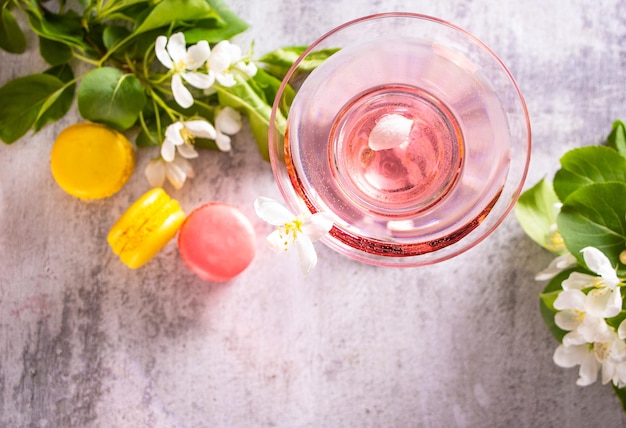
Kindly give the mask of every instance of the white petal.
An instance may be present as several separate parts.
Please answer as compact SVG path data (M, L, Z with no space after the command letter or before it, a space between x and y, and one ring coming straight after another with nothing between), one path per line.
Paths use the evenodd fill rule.
M169 40L167 44L167 50L174 63L175 68L179 62L185 62L187 58L187 54L185 38L183 32L179 32L170 36Z
M243 62L239 62L235 64L235 68L236 68L240 70L247 75L247 76L252 77L256 74L258 70L256 64L252 62L247 63L247 64Z
M609 361L602 362L601 379L602 384L606 384L615 376L616 372L616 366L613 362Z
M170 144L174 145L174 146L182 144L185 142L181 134L182 129L184 128L184 124L180 122L176 122L171 124L166 128L165 135L165 141L169 140Z
M187 177L184 171L176 164L173 162L166 165L166 175L168 179L175 189L181 189Z
M319 212L307 217L303 223L302 229L304 234L309 237L309 239L314 242L318 240L325 235L332 229L333 225L333 219L330 213L323 212Z
M625 320L621 322L618 328L617 332L620 339L626 339L626 320Z
M556 365L563 368L570 368L580 364L585 357L584 353L589 352L588 347L584 345L572 346L559 345L556 349L553 355L553 360Z
M573 289L581 289L592 286L594 281L596 277L586 274L578 272L572 272L567 279L562 282L562 286L564 290Z
M581 290L575 289L569 289L563 291L559 293L553 304L555 309L562 311L568 309L582 312L586 312L585 303L586 296Z
M237 133L241 130L242 126L242 118L240 113L236 110L230 107L225 107L218 113L215 119L215 124L217 129L226 134L233 135Z
M195 137L213 139L215 138L216 134L215 128L208 122L204 120L192 120L184 123L184 125Z
M185 175L189 178L191 178L195 176L195 174L193 168L191 164L188 160L183 157L179 156L177 156L172 163L182 170Z
M611 345L611 351L610 359L617 363L621 363L626 361L626 342L620 338L617 333L613 330L613 336L611 340L610 339Z
M284 206L278 202L270 198L260 196L254 202L255 211L258 217L274 226L280 226L285 224L294 220L295 216Z
M390 149L401 145L407 142L413 125L414 121L400 114L389 114L382 117L373 128L368 139L368 145L372 150L377 151Z
M186 66L188 70L194 70L200 67L209 59L211 51L208 42L203 40L190 47L187 51Z
M180 154L182 158L185 158L190 159L198 157L198 154L194 147L190 144L185 143L177 146L178 152Z
M231 64L236 62L240 60L242 57L242 51L240 47L236 44L235 44L228 42L228 46L230 53L230 60Z
M581 250L586 264L588 268L602 277L609 287L614 288L619 282L615 270L610 261L601 251L593 247L586 247Z
M230 87L235 86L236 82L235 78L232 73L216 73L216 79L220 85L224 86L225 87Z
M179 105L184 108L188 108L192 106L194 102L193 96L187 88L183 84L180 74L173 74L171 85L174 98Z
M199 89L207 89L213 85L215 78L213 74L207 74L196 72L186 72L181 74L183 79L193 86Z
M155 47L155 53L160 62L168 69L172 69L173 65L172 61L166 49L167 42L167 38L164 36L160 36L156 38Z
M592 351L589 350L588 345L569 346L559 345L555 351L553 358L556 365L565 368L569 368L580 364L579 374L579 378L577 381L577 385L582 386L586 386L594 383L597 378L597 374L600 367L594 356Z
M307 236L302 234L298 238L295 243L298 251L301 270L305 273L309 273L315 266L317 262L317 255L315 249L311 240Z
M571 253L567 253L553 259L549 265L535 276L535 280L542 281L551 279L563 270L575 265L576 263L576 259Z
M166 176L166 169L165 162L160 159L155 160L151 160L148 164L145 169L145 175L148 181L152 187L162 187L164 183Z
M162 144L161 147L161 156L166 162L170 162L174 160L175 154L176 149L174 148L176 147L172 142L172 140L166 138Z
M605 321L603 318L596 317L590 314L586 314L583 319L581 324L578 327L578 331L584 338L586 343L601 342L605 342L610 340L615 334Z
M566 253L559 256L555 259L556 263L556 267L560 268L561 269L565 269L573 266L577 264L577 260L575 256L570 253Z
M593 289L587 294L585 304L588 313L594 316L605 318L610 318L619 314L622 307L622 303L620 289L611 290L606 287L602 288L597 288Z
M588 344L588 343L585 338L579 331L575 330L564 335L563 339L562 340L563 345L568 346L577 346L579 345Z
M626 363L623 363L619 364L616 370L617 374L617 382L615 383L618 388L624 388L626 385Z
M559 312L555 314L555 324L561 329L567 331L573 331L581 324L583 315L577 313L573 311L568 310L564 310Z
M231 149L231 139L225 134L221 133L217 133L216 136L215 141L218 147L221 151L230 151Z
M221 41L213 47L208 61L209 65L209 68L217 73L222 73L230 67L231 63L231 58L230 43L227 41Z
M284 239L283 235L280 231L276 229L266 237L266 243L273 251L278 252L283 252L289 249L290 242Z
M589 353L584 359L581 363L579 371L579 377L576 383L579 386L587 386L592 384L596 381L600 365L597 361L592 353Z

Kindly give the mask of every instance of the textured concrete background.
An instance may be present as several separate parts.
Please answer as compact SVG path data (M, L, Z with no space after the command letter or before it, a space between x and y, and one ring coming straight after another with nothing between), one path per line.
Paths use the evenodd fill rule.
M183 266L173 242L148 265L137 271L128 270L111 254L104 237L117 217L148 188L142 171L154 152L139 151L136 174L122 191L110 199L85 204L63 193L53 181L47 163L54 136L78 118L75 113L12 146L0 146L0 426L5 427L512 427L616 427L626 425L626 417L609 386L576 387L577 371L557 368L551 360L556 345L539 316L537 295L544 285L533 281L533 275L551 260L527 238L511 215L493 235L470 252L439 265L413 269L378 268L353 262L318 245L319 265L308 277L300 274L294 254L274 255L262 246L250 269L228 284L215 285L202 282ZM554 172L565 149L601 142L614 119L626 119L626 5L624 1L544 0L504 1L231 0L227 3L252 26L241 40L255 40L257 55L284 45L307 43L343 21L374 12L402 10L433 15L453 22L478 36L508 64L528 102L534 134L533 156L527 186ZM261 160L248 129L235 137L232 154L205 153L194 163L198 176L180 191L168 190L189 211L204 201L221 200L238 206L254 221L260 242L269 230L253 214L252 202L257 195L279 196L268 164ZM25 56L0 55L0 83L22 74L43 70L34 46Z

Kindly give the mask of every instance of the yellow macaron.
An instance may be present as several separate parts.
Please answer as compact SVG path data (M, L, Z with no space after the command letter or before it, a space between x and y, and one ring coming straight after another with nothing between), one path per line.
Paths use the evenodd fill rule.
M185 215L177 201L170 198L162 188L154 188L147 192L129 207L127 211L118 219L109 232L107 240L114 253L118 255L123 263L133 269L139 268L146 263L160 251L175 235L185 219Z
M53 146L50 157L50 165L52 174L55 180L61 188L71 195L85 200L106 198L114 194L122 188L133 172L135 162L133 146L124 135L104 125L87 122L69 126L58 135Z

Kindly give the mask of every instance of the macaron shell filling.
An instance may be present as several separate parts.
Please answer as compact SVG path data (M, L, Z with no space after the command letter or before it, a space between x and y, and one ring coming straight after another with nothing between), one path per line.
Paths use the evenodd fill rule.
M235 207L223 203L211 202L197 208L189 214L181 227L178 238L178 245L181 256L186 265L202 279L213 282L222 282L232 279L246 269L254 257L256 249L256 236L253 228L247 217Z
M118 220L111 229L108 235L107 239L115 254L120 254L129 241L151 217L155 216L158 211L170 200L169 196L160 188L156 188L147 192L138 199Z
M111 229L107 239L114 253L118 255L123 263L133 269L141 267L159 252L176 234L185 219L185 215L177 201L172 199L160 188L154 188L140 198L122 215Z
M155 256L175 235L185 218L177 201L171 199L166 205L162 206L161 210L153 217L148 220L126 243L120 255L120 259L128 266L132 268L137 268L143 265Z

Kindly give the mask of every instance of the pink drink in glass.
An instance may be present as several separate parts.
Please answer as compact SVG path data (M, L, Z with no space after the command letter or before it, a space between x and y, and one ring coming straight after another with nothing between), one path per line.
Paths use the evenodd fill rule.
M463 52L456 46L421 37L369 36L344 46L319 66L301 83L289 109L283 143L274 146L273 167L286 199L302 200L311 212L326 211L335 215L335 225L326 244L356 259L381 265L420 265L450 257L461 251L455 250L435 256L428 255L456 244L478 227L498 203L512 168L517 180L526 173L529 145L527 115L518 91L502 91L499 86L511 84L509 72L483 73L482 56L493 58L493 54L478 43L465 48L470 52ZM386 129L391 138L383 148L372 146L372 134L385 120L400 124L402 132ZM513 147L525 144L526 154L511 168ZM363 25L373 27L361 33L369 34L376 24L374 20ZM514 199L519 193L520 183L514 183ZM505 200L507 213L512 203ZM503 67L499 61L492 59L498 67Z

